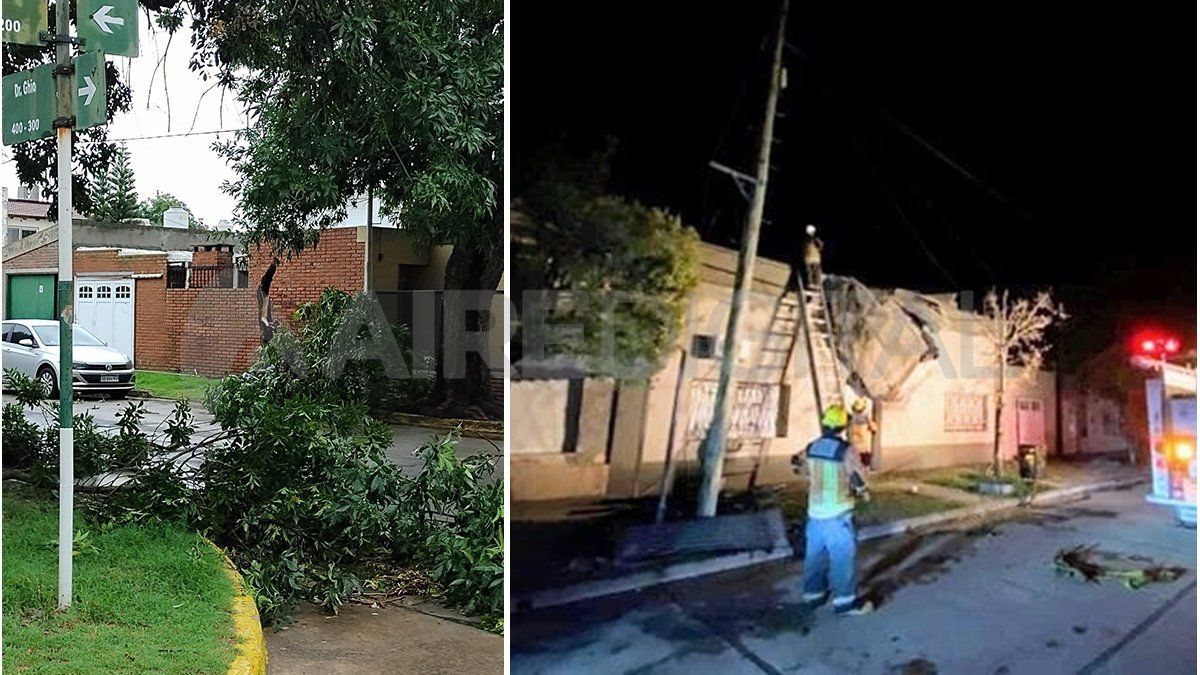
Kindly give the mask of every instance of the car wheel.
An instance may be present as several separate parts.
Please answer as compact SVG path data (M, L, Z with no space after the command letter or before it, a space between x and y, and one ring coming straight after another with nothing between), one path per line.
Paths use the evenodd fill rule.
M45 366L38 371L37 379L48 392L47 398L57 398L59 391L57 378L52 368Z

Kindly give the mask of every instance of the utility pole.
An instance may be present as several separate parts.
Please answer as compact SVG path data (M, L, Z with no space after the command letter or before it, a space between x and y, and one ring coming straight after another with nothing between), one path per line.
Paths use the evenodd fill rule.
M55 2L55 33L54 38L56 57L54 73L56 97L57 175L58 192L57 213L58 245L58 295L60 339L59 378L60 407L59 414L60 455L59 484L58 584L58 607L65 610L71 606L73 578L73 505L74 475L73 410L73 308L72 135L74 123L74 71L71 61L71 44L70 3L65 0Z
M702 476L697 511L698 518L715 516L721 480L728 429L727 422L732 411L733 399L728 395L735 364L743 311L748 301L752 285L770 167L770 156L778 96L782 77L782 56L789 0L782 0L774 50L769 89L764 113L762 135L757 163L754 190L742 237L735 282L735 288L726 333L712 420L701 448Z

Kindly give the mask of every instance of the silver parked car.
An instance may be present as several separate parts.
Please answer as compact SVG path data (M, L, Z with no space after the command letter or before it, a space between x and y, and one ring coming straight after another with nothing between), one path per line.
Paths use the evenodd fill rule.
M13 369L39 381L46 385L52 397L58 395L59 371L59 324L56 320L5 320L2 325L3 369ZM135 382L135 370L131 359L126 355L108 346L100 339L79 325L73 325L73 389L77 392L105 393L114 398L123 398L133 389Z

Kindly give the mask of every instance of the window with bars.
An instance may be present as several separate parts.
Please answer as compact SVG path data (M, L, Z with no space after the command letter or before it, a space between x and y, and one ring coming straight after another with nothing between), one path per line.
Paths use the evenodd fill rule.
M780 416L779 385L760 383L738 383L729 425L728 438L733 439L770 438L777 436L777 421ZM712 421L717 383L712 380L697 380L692 383L691 389L688 437L693 440L703 438Z
M985 431L987 427L987 396L983 394L956 392L946 392L945 397L944 430L953 432L964 431Z

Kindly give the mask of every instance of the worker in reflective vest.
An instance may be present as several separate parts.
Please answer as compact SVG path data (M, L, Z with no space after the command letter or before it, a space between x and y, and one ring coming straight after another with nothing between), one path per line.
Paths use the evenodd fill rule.
M846 410L840 404L825 409L821 419L822 435L807 446L803 460L808 476L808 508L806 530L805 563L803 577L803 601L810 610L815 610L832 597L835 614L854 615L870 612L873 608L872 602L858 598L856 588L856 534L853 517L856 498L869 499L858 454L842 436L848 422ZM792 462L800 465L799 455Z
M873 435L878 432L878 428L867 408L867 401L860 397L852 403L848 435L850 443L859 456L860 462L866 470L870 470L872 466L872 459Z

